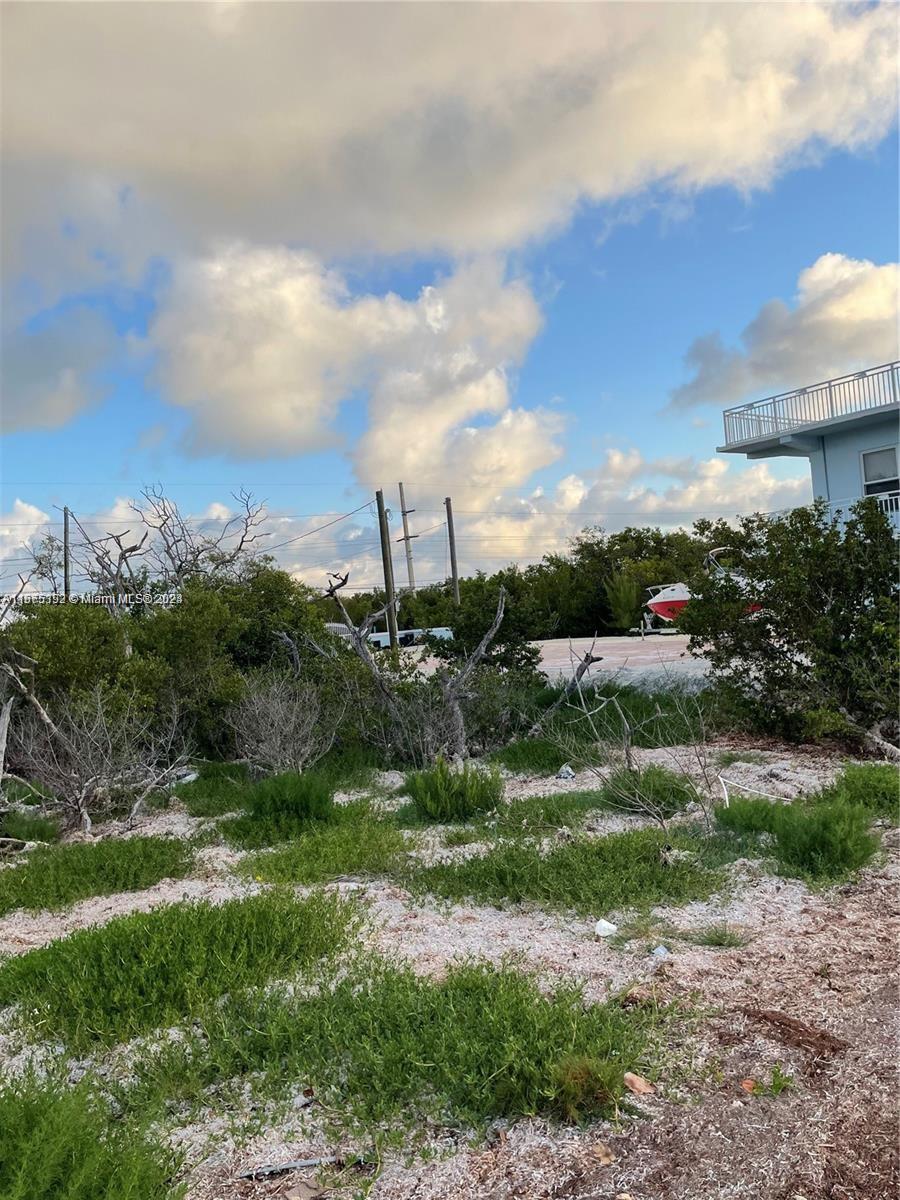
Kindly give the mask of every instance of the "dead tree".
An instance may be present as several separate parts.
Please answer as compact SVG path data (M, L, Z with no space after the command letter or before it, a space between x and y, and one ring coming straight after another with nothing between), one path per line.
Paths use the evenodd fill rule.
M528 732L527 736L533 738L541 736L544 726L556 713L563 705L567 704L572 694L578 689L582 679L591 666L603 660L603 656L593 654L595 639L590 648L581 659L573 675L569 680L560 694L551 706L541 715Z
M188 760L187 748L180 737L178 713L174 707L165 722L131 697L112 704L101 686L82 698L67 697L58 703L52 718L38 701L32 701L10 728L11 755L21 767L21 774L52 794L86 834L91 831L93 817L100 811L126 804L131 820L137 817L150 795L171 781Z
M302 682L296 674L271 673L252 677L248 681L244 696L226 712L226 721L234 732L239 760L262 772L295 771L300 772L320 759L333 745L341 713L324 713L317 689L311 684Z
M258 531L266 516L264 503L255 503L251 493L243 489L233 495L241 510L214 532L196 529L188 523L174 502L165 497L159 487L142 491L143 503L132 503L131 507L151 535L147 552L149 568L154 577L173 589L183 586L187 580L196 576L226 573L254 554L256 541L265 536Z
M378 702L393 732L394 741L424 765L439 753L455 758L464 758L467 753L465 724L462 703L468 696L473 674L496 636L504 616L506 593L501 587L494 619L478 645L454 673L444 669L437 673L440 701L435 703L430 682L417 672L412 678L400 679L391 669L382 667L373 653L368 639L374 624L386 614L387 606L366 616L358 625L353 622L339 593L347 584L350 575L331 574L326 595L334 600L348 635L349 648L364 666L373 684ZM330 661L340 661L337 649L320 647L311 637L306 640L316 653ZM296 645L283 633L279 638L287 647L294 661L299 661ZM404 694L404 684L408 693L410 682L415 689L412 695Z

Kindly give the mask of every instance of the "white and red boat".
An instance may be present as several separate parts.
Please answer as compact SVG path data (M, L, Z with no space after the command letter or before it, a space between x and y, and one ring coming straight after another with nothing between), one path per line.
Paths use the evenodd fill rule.
M682 581L673 584L653 586L647 589L651 594L646 606L655 616L668 623L675 621L691 599L690 589ZM743 579L741 573L724 567L718 560L717 556L728 551L729 547L719 547L709 552L704 563L705 570L712 573L728 574L739 581ZM759 605L748 605L748 612L758 611Z

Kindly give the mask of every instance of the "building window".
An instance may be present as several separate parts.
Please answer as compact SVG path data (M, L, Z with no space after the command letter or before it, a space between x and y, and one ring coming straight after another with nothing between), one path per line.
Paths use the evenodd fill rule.
M868 496L900 491L900 478L898 478L897 447L889 447L863 452L862 459L864 494Z

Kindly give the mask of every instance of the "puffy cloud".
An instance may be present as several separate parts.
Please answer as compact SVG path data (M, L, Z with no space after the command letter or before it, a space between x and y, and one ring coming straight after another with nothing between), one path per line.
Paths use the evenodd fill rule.
M50 519L50 515L37 506L17 498L9 512L0 515L0 562L10 559L17 560L27 555L27 547L39 538ZM28 563L17 564L14 571L10 562L10 573L14 574L24 566L27 572Z
M728 347L717 332L698 338L686 353L686 361L694 377L671 393L671 407L683 409L702 403L730 404L763 391L778 392L900 358L898 282L898 264L892 263L881 265L828 252L800 274L793 308L778 298L768 301L741 334L742 348Z
M896 24L892 6L712 4L584 5L580 4L436 5L9 5L4 15L3 59L6 220L20 229L32 226L37 202L62 188L71 204L73 179L94 181L83 200L87 212L120 200L122 184L130 186L188 240L211 235L312 245L318 252L445 250L458 255L515 246L566 221L579 202L625 198L657 183L682 192L720 183L746 189L767 185L785 165L835 146L854 150L883 136L896 110ZM117 235L116 252L127 256L130 239Z
M151 332L166 397L192 414L188 445L196 453L219 451L241 458L314 450L333 441L332 425L340 403L363 390L369 395L369 425L352 454L359 479L366 482L409 477L440 487L463 468L474 490L498 483L519 485L532 471L554 460L560 452L554 440L562 425L559 414L511 408L509 374L522 359L542 323L537 305L525 282L505 279L502 264L492 258L471 263L409 302L393 294L351 296L343 279L306 252L230 245L209 259L191 262L178 271Z

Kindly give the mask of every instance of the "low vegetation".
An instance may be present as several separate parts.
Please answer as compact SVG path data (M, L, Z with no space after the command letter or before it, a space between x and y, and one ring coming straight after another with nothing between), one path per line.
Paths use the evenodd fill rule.
M530 901L547 908L572 910L585 915L600 915L624 906L639 906L665 902L678 903L708 897L722 880L720 874L703 866L690 855L668 864L662 853L666 836L654 829L642 829L595 839L580 838L545 853L535 844L501 844L486 854L457 863L441 864L410 870L410 886L453 900L472 899L497 905Z
M423 822L444 823L469 820L496 808L502 797L502 780L497 772L481 769L466 763L459 769L452 769L443 758L438 758L433 768L407 774L405 789L411 800L415 816Z
M310 828L276 849L252 855L242 862L240 870L251 878L268 883L290 883L309 884L325 882L344 876L369 876L388 873L395 865L405 846L403 835L396 825L374 817L366 804L353 804L339 808L334 822Z
M494 753L491 757L492 761L514 773L532 775L545 775L556 774L567 761L566 753L559 745L549 739L541 737L535 737L514 741Z
M894 765L883 763L861 763L847 766L831 786L824 789L818 794L822 800L839 801L866 809L873 815L897 821L900 810L900 773Z
M687 777L660 766L651 765L641 770L631 770L624 768L614 771L604 782L601 790L604 802L609 807L620 809L633 814L646 816L659 820L666 820L685 810L699 799L697 790Z
M566 984L547 996L529 976L516 968L469 964L452 966L442 980L422 979L411 970L374 959L360 961L312 994L292 997L261 989L233 998L195 1023L184 1039L164 1044L139 1065L140 1085L126 1102L141 1107L175 1100L200 1101L207 1088L224 1080L247 1081L263 1096L274 1097L298 1086L311 1086L338 1126L362 1129L370 1136L376 1128L414 1128L429 1118L452 1128L481 1128L495 1118L545 1114L572 1121L615 1113L622 1097L624 1071L640 1069L641 1059L659 1015L654 1008L627 1011L615 1003L587 1007L578 988Z
M275 844L297 836L314 824L333 820L335 815L332 786L329 780L315 772L288 772L264 778L241 791L241 815L223 821L220 829L231 844L244 848L253 848Z
M242 807L243 791L249 783L249 775L245 766L229 763L210 762L200 765L197 779L177 786L176 795L193 817L209 817L235 813Z
M85 1051L96 1043L111 1044L163 1026L180 1023L203 1009L210 999L273 978L291 977L342 949L358 923L357 909L338 898L317 894L301 901L288 894L272 892L216 905L203 902L180 904L114 919L103 926L86 929L0 964L0 1005L17 1004L25 1021L43 1039L60 1040L74 1051Z
M774 803L762 798L744 798L716 811L716 820L721 827L741 834L770 835L772 853L784 873L803 876L815 881L826 881L840 878L863 866L870 861L877 847L877 840L869 831L871 813L863 806L821 795L787 804Z
M6 1082L0 1089L0 1195L6 1200L179 1200L185 1189L175 1183L177 1162L161 1148L160 1141L112 1119L108 1107L86 1081L68 1088L63 1081L40 1081L32 1076Z
M28 842L52 842L58 840L60 832L58 822L51 817L22 810L10 810L0 816L0 836Z
M22 908L34 911L61 908L92 896L100 896L148 888L166 878L183 878L190 871L194 856L193 847L181 840L157 837L135 837L121 840L107 840L90 843L70 843L33 849L22 862L0 873L0 915Z

